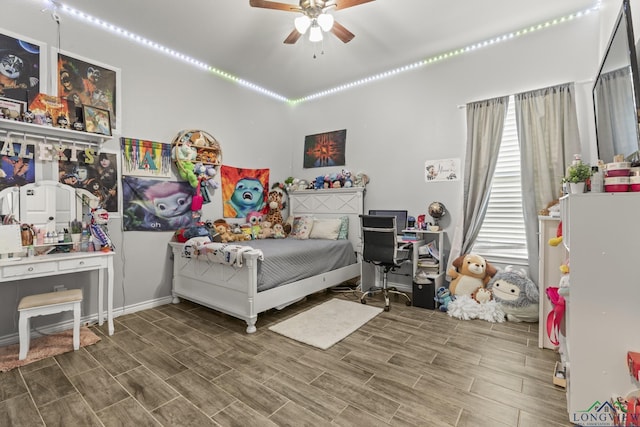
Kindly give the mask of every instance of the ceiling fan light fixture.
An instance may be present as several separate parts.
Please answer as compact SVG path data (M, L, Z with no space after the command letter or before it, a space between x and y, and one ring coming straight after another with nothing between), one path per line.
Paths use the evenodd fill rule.
M334 17L329 14L323 13L318 16L317 21L318 24L322 30L326 32L330 31L333 26L334 22Z
M311 24L311 20L308 16L304 15L297 17L294 21L294 25L296 29L300 34L304 34L310 26Z
M310 29L309 40L312 42L319 42L323 40L323 36L321 28L316 23L313 24Z

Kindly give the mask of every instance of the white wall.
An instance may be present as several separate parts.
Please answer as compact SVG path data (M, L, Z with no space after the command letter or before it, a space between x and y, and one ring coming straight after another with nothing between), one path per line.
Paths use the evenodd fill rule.
M575 86L582 127L581 133L587 146L584 151L585 158L589 157L589 145L593 143L590 95L591 79L596 74L598 53L597 16L593 15L566 25L562 25L448 60L301 106L292 125L293 172L295 176L310 179L323 173L312 169L302 169L302 142L305 134L347 128L346 168L354 172L362 170L372 177L365 198L365 209L408 209L411 215L424 214L429 203L435 200L443 202L450 212L442 222L450 235L461 210L462 181L425 183L423 172L426 160L453 158L464 160L466 133L466 110L458 107L469 102L536 89L572 81L588 81Z
M572 81L583 82L576 86L581 129L588 159L593 141L589 80L596 74L601 45L599 14L585 18L467 54L381 81L293 107L278 102L221 79L68 18L62 21L62 49L121 69L122 89L123 136L169 143L180 129L200 128L213 134L222 144L224 163L232 166L270 168L272 181L282 181L288 176L310 179L335 169L302 169L304 135L347 128L346 168L353 172L364 171L372 178L365 197L365 208L407 208L413 216L425 212L428 203L438 199L448 207L450 213L441 223L450 234L460 213L462 181L425 184L423 176L424 161L431 159L458 158L464 161L466 111L458 106L471 102ZM167 246L172 233L144 232L122 232L120 218L110 220L109 228L117 247L115 308L143 303L170 295L171 270ZM56 42L55 22L33 2L6 0L0 19L0 27L55 46ZM35 280L19 285L2 285L0 293L0 337L16 333L15 306L19 296L48 289L50 284ZM204 217L214 219L222 215L219 191L205 208ZM85 286L85 295L90 295L89 279L95 278L87 275L64 277L71 286ZM83 314L96 312L95 304L86 302ZM107 148L117 151L118 143L115 139Z
M290 161L286 153L289 132L286 124L287 106L275 100L261 96L252 91L160 54L67 17L62 16L61 49L70 53L119 68L122 76L122 112L122 136L169 143L181 129L201 129L209 132L222 144L224 164L251 168L270 168L272 180L284 180L290 173ZM171 287L171 267L168 263L168 245L173 233L163 232L121 232L122 222L118 217L109 221L109 230L116 247L115 308L127 306L169 296ZM83 315L97 312L97 303L93 303L95 292L88 283L96 279L88 273L71 276L63 276L0 286L0 306L6 303L6 309L0 309L0 337L17 332L17 316L15 308L20 297L27 294L52 290L54 284L86 288ZM51 47L58 45L55 24L49 13L41 13L41 6L37 1L5 0L0 18L0 28L46 43ZM214 203L205 205L204 218L216 219L223 215L218 191L214 196ZM58 320L54 317L34 319L36 326ZM116 151L119 146L119 140L115 138L104 147Z

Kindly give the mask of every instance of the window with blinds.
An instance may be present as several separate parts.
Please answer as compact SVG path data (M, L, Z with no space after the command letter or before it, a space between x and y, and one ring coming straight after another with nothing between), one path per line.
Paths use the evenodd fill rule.
M486 215L472 250L496 262L523 265L527 264L526 238L524 223L522 200L520 161L520 154L515 114L514 100L511 96L509 103L503 131L503 135L496 168L492 183L491 192Z

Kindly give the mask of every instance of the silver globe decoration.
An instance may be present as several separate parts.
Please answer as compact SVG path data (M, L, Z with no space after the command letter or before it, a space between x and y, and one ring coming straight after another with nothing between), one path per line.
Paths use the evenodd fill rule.
M439 221L442 217L446 215L446 210L444 205L440 202L435 201L437 202L432 202L428 207L428 214L432 217L434 221L434 225L439 225Z

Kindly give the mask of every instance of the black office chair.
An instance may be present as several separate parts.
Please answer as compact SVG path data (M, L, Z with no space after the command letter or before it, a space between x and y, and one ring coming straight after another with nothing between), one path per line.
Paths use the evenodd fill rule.
M363 250L362 257L364 262L374 264L382 276L382 286L376 286L363 293L360 299L362 304L366 304L366 297L371 296L378 292L383 294L385 302L384 310L389 312L390 306L389 294L401 295L407 299L406 305L411 305L411 299L406 293L399 291L394 287L388 288L387 283L387 276L390 271L394 271L404 263L410 261L408 245L398 247L396 221L396 216L360 215L362 231L363 245Z

